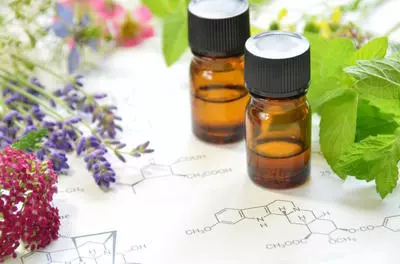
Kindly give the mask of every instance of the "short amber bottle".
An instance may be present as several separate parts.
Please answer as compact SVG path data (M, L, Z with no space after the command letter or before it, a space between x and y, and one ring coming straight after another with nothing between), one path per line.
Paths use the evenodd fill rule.
M194 56L191 63L190 70L192 126L194 134L200 139L210 143L221 144L239 141L244 138L244 129L245 109L249 99L249 95L244 83L244 45L250 35L249 16L249 4L243 0L192 0L188 9L189 31L189 43Z
M295 187L306 182L310 174L311 121L311 111L306 96L310 81L310 44L303 36L293 33L274 31L252 37L247 41L245 59L246 63L245 76L247 87L252 97L246 111L246 138L248 173L251 179L257 184L267 188L280 189Z

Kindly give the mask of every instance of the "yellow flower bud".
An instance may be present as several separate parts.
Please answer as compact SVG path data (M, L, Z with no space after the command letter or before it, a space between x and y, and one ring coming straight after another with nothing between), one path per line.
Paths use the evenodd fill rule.
M335 23L339 23L341 20L342 16L342 12L340 7L336 7L333 12L331 18L332 22Z
M280 9L282 10L279 12L277 20L280 21L285 17L287 16L288 12L286 8L282 8L284 9Z

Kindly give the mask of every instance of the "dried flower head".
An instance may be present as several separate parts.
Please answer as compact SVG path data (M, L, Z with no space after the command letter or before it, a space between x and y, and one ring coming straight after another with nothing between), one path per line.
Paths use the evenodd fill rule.
M53 195L57 190L57 175L53 169L51 161L40 161L32 154L26 154L24 151L15 149L11 147L7 147L0 152L0 262L10 255L16 257L15 251L22 241L27 249L33 250L46 247L51 241L58 238L58 233L60 225L60 219L58 209L52 206Z

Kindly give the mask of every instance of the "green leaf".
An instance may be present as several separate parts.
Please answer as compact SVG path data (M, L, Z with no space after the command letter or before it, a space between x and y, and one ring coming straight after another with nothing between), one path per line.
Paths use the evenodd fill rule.
M368 94L363 94L361 97L366 100L367 100L373 105L378 108L382 113L391 114L395 116L396 118L400 118L400 100L396 99L391 99L381 98Z
M357 100L357 95L354 91L347 89L340 95L323 105L320 112L321 117L320 132L320 143L321 149L327 161L336 173L341 177L345 176L335 169L335 166L342 154L346 151L349 146L354 143L356 130Z
M400 43L390 43L389 46L388 52L388 56L396 57L400 57Z
M377 135L379 136L369 137L353 145L341 158L336 167L337 170L346 175L350 175L356 177L357 179L369 181L375 180L376 184L376 188L381 197L385 198L387 194L391 193L397 185L398 177L398 167L397 165L400 159L400 141L398 136L394 135Z
M259 34L266 31L266 30L252 25L251 28L251 34L252 36L255 35Z
M379 134L393 134L399 125L395 120L395 115L386 113L380 111L380 109L367 100L363 99L359 99L358 106L357 117L357 121L356 142L360 141L369 136L375 136Z
M389 45L387 37L379 37L381 38L376 38L364 45L357 51L356 56L356 60L360 60L380 59L384 58L388 49L388 45Z
M188 46L188 26L187 22L186 13L178 12L170 15L165 18L163 26L163 52L165 60L167 65L170 66L179 59L186 50Z
M148 7L154 15L158 17L163 18L175 12L185 10L189 1L187 0L142 0L142 3Z
M263 4L264 4L270 1L271 0L248 0L249 3L252 4L258 5Z
M345 71L355 78L357 81L356 85L360 94L374 95L380 98L391 99L400 99L400 58L385 58L380 60L358 61L357 66L353 66L345 68Z
M319 112L319 108L337 95L342 93L334 90L347 87L346 80L346 76L342 69L345 67L351 65L350 58L355 54L356 50L351 40L347 39L339 39L327 40L315 34L306 34L311 44L311 66L312 68L311 85L307 96L314 111Z
M20 139L12 145L15 149L28 150L34 151L36 150L40 150L41 148L41 144L43 140L47 135L47 131L46 129L42 129L37 131L32 131L27 134Z

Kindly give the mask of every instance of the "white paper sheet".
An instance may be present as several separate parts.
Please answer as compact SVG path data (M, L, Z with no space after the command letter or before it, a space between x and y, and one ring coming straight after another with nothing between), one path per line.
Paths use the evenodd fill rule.
M156 153L137 159L130 159L126 165L115 160L119 182L108 192L101 191L95 184L90 174L85 171L83 161L71 155L71 175L60 177L59 190L54 203L59 207L62 218L61 237L47 248L33 253L22 253L16 258L5 263L40 264L57 263L70 264L187 263L312 263L330 264L343 263L399 263L397 248L400 241L400 195L398 189L385 200L381 201L375 190L374 185L356 181L350 178L344 182L334 175L318 152L317 143L313 148L311 181L299 188L282 191L266 190L254 185L247 176L244 142L225 146L215 146L199 142L191 133L188 82L188 56L168 70L164 65L160 50L160 38L154 38L139 48L118 51L87 77L86 84L88 90L106 91L112 94L112 100L119 108L125 129L124 140L133 145L149 140Z

